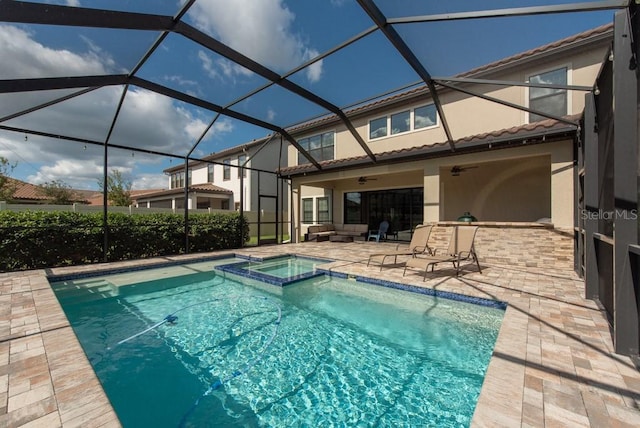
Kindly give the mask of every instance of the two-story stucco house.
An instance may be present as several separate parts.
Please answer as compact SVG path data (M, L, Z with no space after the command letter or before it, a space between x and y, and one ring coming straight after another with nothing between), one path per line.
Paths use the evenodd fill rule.
M162 171L168 175L169 189L147 194L137 199L137 207L185 209L185 185L187 189L187 208L194 209L239 210L241 203L244 211L258 210L261 196L264 210L275 211L274 198L284 191L278 187L277 175L273 172L279 168L279 150L280 140L268 136L242 145L234 147L206 156L200 161L190 161L185 175L185 164L180 164Z
M292 180L294 237L303 237L308 225L315 223L367 223L373 228L383 220L389 221L393 232L410 232L419 223L453 221L468 212L482 222L552 222L555 228L568 230L574 227L574 162L579 133L579 121L585 105L585 93L596 90L594 82L608 54L612 38L612 26L604 26L487 65L454 77L437 79L440 110L425 85L369 102L345 112L359 136L360 142L337 116L328 116L287 129L318 163L319 169L290 145L288 155L288 166L279 170L282 176Z

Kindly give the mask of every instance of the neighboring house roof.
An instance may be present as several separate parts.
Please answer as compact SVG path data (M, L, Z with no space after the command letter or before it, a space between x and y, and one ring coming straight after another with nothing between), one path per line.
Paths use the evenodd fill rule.
M263 144L272 137L272 133L262 138L255 139L250 142L244 143L240 145L232 147L213 153L202 158L202 160L188 162L189 168L191 168L206 163L207 161L219 163L224 159L233 155L237 155L243 152L247 151L256 146ZM162 171L168 173L176 172L184 170L184 164L173 166Z
M12 185L16 185L16 189L13 194L13 198L16 200L25 201L23 200L40 201L44 202L50 199L43 195L40 190L39 186L33 185L33 184L14 179L9 179Z
M232 191L212 184L199 184L197 185L193 185L188 187L189 192L194 192L216 194L225 194L232 195L233 193ZM136 199L146 199L159 197L164 196L176 195L180 195L184 194L184 188L176 188L174 189L164 190L153 192L143 194L145 195L141 195Z
M87 199L89 205L99 206L103 206L103 193L100 191L93 191L93 195ZM144 195L157 192L162 191L162 189L144 189L142 190L132 190L130 195L132 200L136 200Z
M451 152L449 143L445 141L420 146L389 151L377 154L377 163L406 161L439 156L453 153L458 154L473 151L502 148L516 141L531 140L531 143L549 142L557 139L575 135L577 127L554 119L549 119L541 121L481 134L464 137L454 141L456 152ZM331 170L352 168L371 164L370 159L367 155L353 157L320 162L319 163L323 170L318 170L310 163L283 168L279 170L280 174L286 176L294 176ZM564 117L572 121L577 121L582 115L574 115Z
M13 195L13 200L24 202L30 201L32 202L45 203L52 198L43 195L40 186L12 178L8 180L15 185L16 189ZM76 195L74 202L85 203L97 192L91 191L76 189L68 189Z

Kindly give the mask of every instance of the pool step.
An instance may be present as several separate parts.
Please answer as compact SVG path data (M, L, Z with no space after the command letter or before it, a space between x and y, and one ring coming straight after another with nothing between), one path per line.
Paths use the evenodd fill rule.
M91 278L78 280L66 281L52 284L59 301L64 304L73 304L92 301L112 297L118 295L119 291L118 287L103 279Z

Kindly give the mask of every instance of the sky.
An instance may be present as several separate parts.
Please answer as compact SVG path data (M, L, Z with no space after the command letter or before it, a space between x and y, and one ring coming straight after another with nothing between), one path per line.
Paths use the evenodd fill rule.
M373 23L354 0L196 0L183 21L282 75L372 27ZM450 76L613 21L613 11L406 24L393 26L433 77ZM159 32L63 27L0 22L0 79L122 74L131 71L159 36ZM321 107L298 97L278 86L272 86L246 99L241 98L268 83L265 79L177 34L170 34L139 71L137 76L282 127L286 127L328 112ZM110 143L185 156L201 138L192 156L201 157L266 136L271 131L221 115L203 138L203 133L216 114L131 85L109 139ZM342 108L420 80L380 31L375 31L356 42L292 74L288 79ZM104 151L100 146L0 130L0 155L16 166L10 176L36 184L60 180L74 188L95 190L103 173ZM106 140L123 91L119 85L98 89L46 108L4 121L2 125L97 141ZM574 3L569 1L529 0L446 1L376 0L376 4L388 18L470 11ZM180 159L110 148L108 155L108 170L118 169L133 185L135 190L167 188L169 181L163 170L183 163ZM174 16L184 1L175 0L149 1L124 0L65 0L37 2ZM0 94L0 118L77 91L73 90Z

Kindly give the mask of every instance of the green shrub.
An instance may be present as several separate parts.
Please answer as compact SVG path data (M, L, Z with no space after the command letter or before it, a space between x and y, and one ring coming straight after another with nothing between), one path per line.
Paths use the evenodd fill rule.
M103 213L86 213L27 211L18 212L2 211L0 215L0 271L9 271L100 262L104 260L103 249L105 237L102 225ZM115 261L184 253L185 243L184 215L174 214L142 214L130 215L118 213L108 213L107 246L107 261ZM249 239L249 229L246 219L237 213L217 213L213 214L190 214L188 232L189 252L199 252L238 248Z

